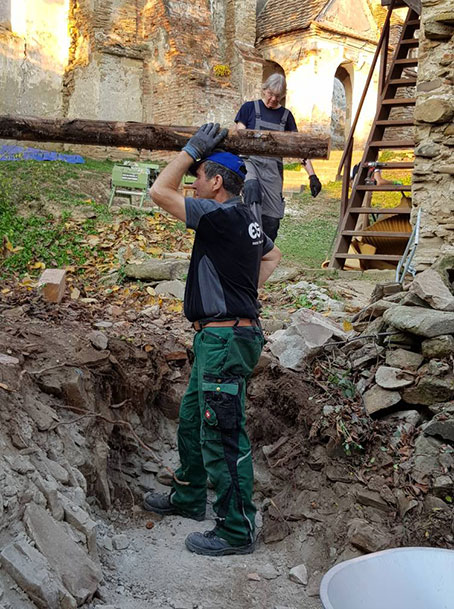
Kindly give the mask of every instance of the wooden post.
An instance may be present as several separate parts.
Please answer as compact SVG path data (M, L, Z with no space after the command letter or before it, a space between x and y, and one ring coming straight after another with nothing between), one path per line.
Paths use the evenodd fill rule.
M379 106L381 97L382 97L384 91L387 74L388 58L389 48L390 26L390 22L387 22L384 27L384 37L382 47L381 57L380 64L380 70L378 91L377 102L377 107Z
M351 127L349 136L337 171L337 175L341 174L343 166L345 162L350 141L354 136L355 132L366 96L370 85L385 37L385 33L390 23L393 8L396 0L390 0L390 5L375 53L371 64L369 72L361 98Z
M77 119L46 119L27 117L0 116L0 139L6 139L48 142L58 142L74 144L122 147L129 147L138 149L175 151L181 149L192 135L197 131L197 127L180 127L131 122L113 122ZM317 159L325 159L329 157L330 139L302 133L292 132L241 130L237 133L235 129L231 129L221 148L236 154Z

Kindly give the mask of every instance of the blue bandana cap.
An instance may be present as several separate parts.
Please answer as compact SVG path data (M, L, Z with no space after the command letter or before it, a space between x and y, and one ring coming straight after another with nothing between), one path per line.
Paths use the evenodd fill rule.
M229 152L221 151L215 151L210 155L192 165L189 170L192 175L196 175L197 168L204 162L209 161L216 163L228 169L234 173L244 181L247 170L243 159Z

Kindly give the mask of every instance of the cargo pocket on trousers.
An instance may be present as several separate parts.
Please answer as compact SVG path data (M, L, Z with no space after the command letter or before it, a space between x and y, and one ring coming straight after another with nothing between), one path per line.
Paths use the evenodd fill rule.
M240 380L235 378L212 379L205 377L202 384L202 388L204 399L204 409L203 418L205 423L212 428L216 428L220 431L230 432L240 428L242 414L241 410L240 389Z

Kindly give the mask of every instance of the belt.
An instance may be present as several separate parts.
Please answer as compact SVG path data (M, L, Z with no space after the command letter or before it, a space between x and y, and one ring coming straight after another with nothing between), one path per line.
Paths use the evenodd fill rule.
M224 320L208 322L204 322L196 321L191 324L196 331L200 331L206 327L244 327L259 326L258 320L243 318L238 318L234 320Z

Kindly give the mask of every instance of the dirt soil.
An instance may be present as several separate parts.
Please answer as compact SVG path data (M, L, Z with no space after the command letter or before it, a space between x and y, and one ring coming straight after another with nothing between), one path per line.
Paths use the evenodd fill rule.
M252 556L211 559L190 554L183 545L188 532L213 528L212 518L201 524L177 517L160 518L141 509L142 493L149 488L166 492L177 461L175 417L189 372L192 329L179 313L151 319L127 310L113 315L98 305L73 301L57 306L45 304L30 292L1 305L0 352L20 359L20 374L0 379L9 388L1 394L0 413L16 448L24 454L31 439L22 420L24 391L56 412L56 427L63 443L69 430L85 437L88 452L101 440L107 444L109 455L105 470L94 460L80 467L88 483L88 495L93 517L98 521L98 547L104 575L99 597L88 606L93 609L106 604L118 609L248 607L320 609L321 605L317 595L321 577L334 563L375 549L403 545L450 545L452 513L437 504L436 511L427 511L423 502L426 489L411 485L396 474L388 444L390 423L364 418L360 402L353 396L346 397L343 387L328 382L331 359L322 358L298 373L283 369L266 349L249 387L248 425L254 451L258 536L258 548ZM345 452L345 430L339 426L338 405L343 422L350 431L350 443L364 444L366 450L360 455ZM5 582L3 586L5 607L33 608L23 596L20 604ZM108 338L108 348L94 350L88 335L97 327ZM307 586L289 579L290 568L303 564L307 570ZM350 281L343 286L366 304L369 289ZM398 508L393 493L400 486L414 501L402 509ZM71 381L74 370L82 372L83 385ZM0 530L2 546L15 532ZM117 535L124 535L121 544L114 544ZM399 445L395 450L408 450L408 445Z

